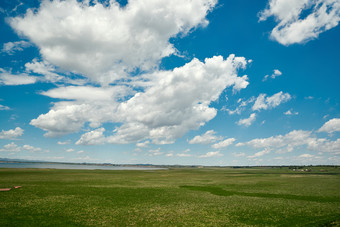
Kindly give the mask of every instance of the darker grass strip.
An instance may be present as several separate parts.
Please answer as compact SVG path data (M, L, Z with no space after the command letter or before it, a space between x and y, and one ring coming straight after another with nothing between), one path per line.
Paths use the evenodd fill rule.
M189 186L183 185L185 186L180 186L180 188L198 191L208 192L214 195L221 196L234 196L232 195L243 196L253 197L268 198L287 199L296 200L308 201L317 202L340 202L340 198L334 197L309 196L296 195L286 194L282 194L260 193L251 193L245 192L231 191L227 191L219 187L207 186Z

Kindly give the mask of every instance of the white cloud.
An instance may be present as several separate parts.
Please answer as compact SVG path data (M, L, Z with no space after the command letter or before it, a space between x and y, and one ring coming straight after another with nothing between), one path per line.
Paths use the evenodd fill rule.
M24 130L19 127L15 127L17 128L6 131L2 130L0 133L0 139L7 139L11 140L12 139L16 139L18 137L23 135Z
M175 139L180 137L190 130L195 130L216 116L217 110L210 106L211 102L217 100L223 90L229 87L233 87L242 82L237 75L238 68L245 67L247 61L243 58L230 55L225 61L221 55L205 59L205 63L195 59L183 66L170 71L157 71L153 73L142 75L145 81L143 90L134 94L130 89L124 86L106 87L97 88L85 86L72 86L53 89L42 94L55 98L70 99L74 101L64 101L56 103L48 113L40 115L37 119L32 119L31 124L46 131L46 136L58 136L79 131L86 122L90 122L90 127L97 128L104 122L123 123L115 131L113 135L107 137L106 143L130 143L149 139L156 144L172 143Z
M217 133L213 130L209 130L204 133L205 134L195 136L194 138L189 141L189 144L207 144L212 143L218 140L221 140L222 138L215 135Z
M340 131L340 118L334 118L330 120L325 123L318 131L319 132L324 132L331 133Z
M55 69L55 67L46 61L39 62L37 59L35 59L30 63L26 63L25 66L27 72L31 73L35 73L40 74L45 76L45 79L46 81L55 82L59 81L63 79L63 76L54 73Z
M271 74L270 78L275 79L277 77L282 75L282 72L277 69L274 69L272 75ZM266 75L263 79L262 81L266 81L269 77L269 75Z
M315 155L307 154L303 154L298 157L300 158L311 158L315 157Z
M26 41L19 41L15 42L8 42L3 44L2 52L6 53L10 55L14 54L17 51L23 51L24 49L25 48L30 47L32 44Z
M234 138L230 138L226 139L218 143L212 145L212 148L219 149L224 148L231 145L236 139Z
M91 4L87 1L81 2L74 0L63 1L59 0L51 1L44 0L36 11L29 9L23 17L10 18L9 23L18 34L28 37L30 41L37 45L44 60L70 71L80 73L102 84L106 84L125 77L127 72L131 72L138 68L148 70L157 67L161 59L177 52L176 48L169 42L170 38L175 37L179 34L185 34L199 26L205 26L209 23L205 18L207 14L216 4L217 0L175 0L171 1L163 0L156 1L152 0L131 0L123 9L114 0L106 7L96 1Z
M67 149L66 152L71 153L69 152L74 152L75 150L71 148L69 149Z
M77 152L77 154L81 154L85 152L82 150L81 150Z
M252 110L257 111L255 110L259 111L262 109L266 110L269 109L274 108L278 106L282 103L289 101L291 98L290 94L288 93L284 93L281 91L269 97L265 97L268 95L264 94L260 94L257 98L252 108Z
M151 156L158 156L163 154L163 152L160 152L160 148L152 150L150 150L148 152L150 157Z
M294 130L284 135L281 135L258 139L254 139L245 143L247 145L256 149L274 150L278 153L282 153L293 152L297 148L304 146L309 150L314 151L323 152L336 153L334 154L340 153L340 138L334 141L324 138L318 138L309 131L298 130Z
M5 70L0 68L0 85L23 85L36 83L38 81L37 77L31 76L25 73L15 74L13 74Z
M0 110L9 110L11 109L7 106L1 105L0 103Z
M303 43L316 38L320 35L319 34L337 26L340 20L340 4L339 0L269 0L268 8L259 13L260 21L266 20L269 17L273 16L278 23L271 33L271 38L284 45L290 45L296 43ZM304 14L308 14L305 17Z
M105 138L103 134L105 130L104 128L98 128L98 129L88 132L82 135L80 139L75 143L78 145L93 145L102 144L105 142Z
M137 143L136 144L137 147L143 147L143 148L147 147L150 142L151 141L146 140L148 141Z
M2 146L4 147L0 149L0 152L20 152L21 150L21 148L13 142L9 144Z
M35 147L28 145L24 145L22 148L25 150L32 152L36 152L41 151L41 148Z
M241 152L239 153L233 153L231 154L235 157L244 157L247 155L245 153Z
M71 141L69 140L65 141L58 141L57 144L62 145L66 145L71 143Z
M236 123L239 125L243 125L247 127L251 125L256 119L256 115L257 114L253 113L248 117L250 118L241 119Z
M295 111L289 110L285 112L284 111L284 115L298 115L299 113Z
M198 157L201 158L205 158L216 157L220 157L224 155L219 152L221 151L216 151L214 152L208 152L205 154Z
M180 154L176 154L176 156L181 157L191 157L194 155L190 154L184 153L178 153Z
M187 149L185 150L181 153L176 154L177 157L191 157L194 155L190 154L189 155L190 149Z
M74 78L72 78L69 76L65 76L60 74L55 66L46 61L47 60L40 61L37 59L33 59L33 61L25 64L25 69L27 73L34 74L38 74L43 76L38 77L39 81L45 82L60 83L65 83L77 85L83 85L87 83L88 81L82 77L81 78L78 76Z
M261 151L254 154L255 155L247 156L247 158L255 158L260 157L271 152L270 151L269 149L265 149Z
M255 97L251 96L253 97L248 98L250 99L245 100L239 99L237 103L238 103L238 106L233 110L229 109L224 106L221 110L223 111L227 111L229 115L237 114L241 114L241 113L246 107L247 106L251 103L253 103L255 101Z

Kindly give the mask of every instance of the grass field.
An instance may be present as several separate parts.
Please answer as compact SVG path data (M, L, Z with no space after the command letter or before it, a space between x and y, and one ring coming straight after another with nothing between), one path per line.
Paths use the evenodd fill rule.
M111 170L64 170L42 169L0 169L0 188L12 187L18 185L23 187L0 193L0 226L340 226L340 168L330 167L312 167L312 172L299 172L284 168L257 168L178 168L166 170L125 171Z

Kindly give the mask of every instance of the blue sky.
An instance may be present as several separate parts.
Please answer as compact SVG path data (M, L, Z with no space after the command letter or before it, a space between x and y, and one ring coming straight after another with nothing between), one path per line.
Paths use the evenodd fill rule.
M138 0L125 2L121 1L39 1L33 0L19 1L5 0L0 3L1 28L0 82L0 157L4 158L72 162L175 164L196 165L279 165L340 164L340 114L339 99L340 51L339 40L340 2L336 0L303 0L299 1L271 0L255 1L249 0L227 1L205 0L189 1Z

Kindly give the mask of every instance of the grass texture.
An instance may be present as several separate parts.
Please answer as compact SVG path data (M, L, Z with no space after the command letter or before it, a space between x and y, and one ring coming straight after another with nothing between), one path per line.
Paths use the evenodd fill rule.
M0 191L0 226L340 226L340 168L334 167L312 167L312 172L297 172L287 168L254 167L252 168L178 168L163 170L145 170L141 171L123 170L67 170L45 169L0 169L0 188L12 188L18 185L23 187L6 191Z

